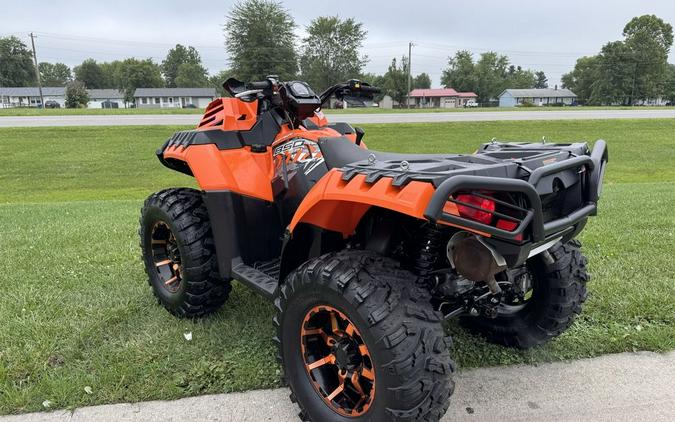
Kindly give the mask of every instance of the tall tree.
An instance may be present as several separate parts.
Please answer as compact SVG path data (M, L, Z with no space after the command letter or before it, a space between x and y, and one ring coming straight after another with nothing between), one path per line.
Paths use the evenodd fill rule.
M72 78L71 70L68 66L62 63L56 63L54 64L46 62L41 62L38 66L40 73L41 82L43 86L65 86Z
M382 85L383 93L392 97L400 106L404 106L408 94L407 73L407 59L404 55L399 63L394 57L387 71L383 76Z
M441 84L447 88L453 88L459 91L475 91L477 88L477 76L472 53L466 50L461 50L456 52L455 56L448 59L448 67L442 71Z
M493 52L484 52L480 57L475 66L477 81L477 85L474 92L478 95L478 102L487 102L497 97L506 87L506 79L508 63L508 57Z
M633 78L633 87L631 87L629 101L633 103L638 100L658 97L663 91L667 76L668 55L673 43L673 26L654 15L643 15L632 19L624 28L623 32L625 45L628 52L624 58L633 62L634 73Z
M587 57L582 57L578 59L573 70L561 76L562 87L572 90L577 96L579 103L584 104L590 104L594 86L599 81L599 56L591 56Z
M123 84L122 79L121 81L122 70L124 67L124 62L120 60L114 60L116 61L102 63L99 65L103 73L104 79L103 88L119 89Z
M534 88L540 89L544 89L549 87L548 83L548 79L543 71L538 71L534 74L536 79L535 83Z
M36 74L32 54L25 44L18 38L14 36L8 37L0 37L0 86L12 86L16 87L33 86L36 84Z
M313 88L319 92L337 83L356 77L360 74L367 61L367 57L360 55L359 51L367 34L361 23L357 22L352 18L342 19L336 16L326 17L322 16L312 20L307 29L307 37L303 39L303 44L300 59L300 66L303 80L307 81Z
M274 74L285 80L291 80L296 76L298 68L297 54L294 46L295 38L294 30L296 26L289 12L279 3L269 0L247 0L236 4L228 16L224 31L226 39L225 43L234 75L244 81L261 80L267 75Z
M200 64L194 63L184 63L179 66L174 83L175 87L205 87L209 85L209 83L206 69Z
M667 70L668 75L664 94L664 98L672 104L670 105L675 105L675 65L669 63L668 68L668 72Z
M430 76L426 73L422 73L413 78L412 86L413 84L413 89L427 89L431 88L431 80Z
M123 61L120 68L120 85L118 88L124 91L125 97L125 101L133 103L135 90L138 88L146 88L161 87L165 84L161 74L160 67L150 59L140 60L134 58L130 58Z
M164 76L167 87L177 87L176 78L178 77L179 67L184 64L202 66L200 54L194 47L190 46L186 47L178 43L174 48L170 49L165 59L161 65L161 70Z
M89 89L97 89L105 87L105 78L102 70L98 63L93 59L90 58L83 61L82 64L74 68L75 79L82 82Z

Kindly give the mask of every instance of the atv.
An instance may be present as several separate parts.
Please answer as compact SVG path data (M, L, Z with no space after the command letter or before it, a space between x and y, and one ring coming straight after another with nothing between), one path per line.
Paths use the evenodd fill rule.
M177 132L155 153L164 167L193 176L201 189L171 188L150 195L142 209L139 232L144 263L154 295L167 310L178 317L199 318L217 311L227 299L235 279L274 303L277 355L303 421L438 421L446 411L454 388L450 338L444 332L444 322L452 318L489 341L511 347L527 348L543 344L569 328L587 296L587 263L576 237L596 210L608 157L605 141L597 140L591 152L586 143L485 143L473 154L400 154L366 149L363 130L344 123L329 123L320 109L332 96L369 99L379 90L357 79L338 84L317 95L304 81L283 82L271 75L263 81L246 83L230 78L223 85L232 98L221 98L210 103L196 129Z

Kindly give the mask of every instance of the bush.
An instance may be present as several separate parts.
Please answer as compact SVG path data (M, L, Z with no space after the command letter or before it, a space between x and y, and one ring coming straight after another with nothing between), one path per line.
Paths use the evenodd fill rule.
M532 102L526 101L524 101L520 104L518 105L521 107L533 107L535 106Z
M84 84L80 81L75 80L67 84L66 89L65 100L65 104L67 108L86 108L89 101L88 93Z

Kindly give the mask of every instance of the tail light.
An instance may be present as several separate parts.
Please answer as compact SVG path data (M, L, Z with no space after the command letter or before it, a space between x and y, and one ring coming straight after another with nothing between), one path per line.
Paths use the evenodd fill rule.
M461 194L456 197L458 211L461 216L488 225L490 225L496 206L493 200L469 194Z

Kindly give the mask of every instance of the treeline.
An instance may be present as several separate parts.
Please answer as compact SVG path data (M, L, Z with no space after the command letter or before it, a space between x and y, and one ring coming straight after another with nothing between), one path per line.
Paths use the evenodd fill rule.
M632 19L623 29L623 40L610 42L604 45L598 55L578 58L574 70L562 76L563 85L576 93L581 104L602 105L610 104L633 105L646 101L660 98L664 100L675 101L675 65L668 64L668 56L673 43L673 30L672 25L653 15L643 15Z
M89 58L72 69L62 63L40 63L38 67L44 86L62 86L76 80L87 88L115 88L124 91L128 101L132 101L135 89L141 87L215 87L222 96L222 82L231 75L245 81L259 80L270 74L278 75L282 80L303 79L319 92L331 85L357 76L380 87L398 103L403 104L408 93L408 57L393 58L386 72L380 75L363 72L369 58L361 52L367 33L362 23L354 19L320 15L305 27L306 37L299 40L296 35L297 24L288 10L280 3L270 0L245 0L233 6L224 24L225 49L229 59L225 70L209 76L197 50L192 46L175 45L160 64L148 59L131 58L101 63ZM675 99L675 67L667 62L673 39L672 26L652 14L633 18L623 30L624 40L607 43L597 56L579 58L574 70L562 76L563 86L575 92L581 104L636 104L645 100L658 98ZM475 92L481 104L493 101L506 88L547 88L549 83L544 72L525 69L510 62L509 58L495 52L484 52L476 58L470 51L462 50L450 57L441 77L443 87ZM0 84L4 86L35 86L35 71L30 50L15 36L0 39ZM411 76L410 88L431 88L431 78L426 72Z

